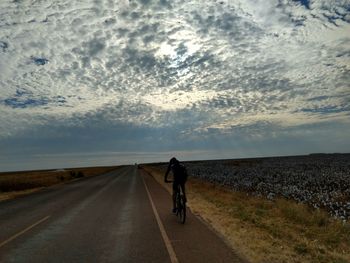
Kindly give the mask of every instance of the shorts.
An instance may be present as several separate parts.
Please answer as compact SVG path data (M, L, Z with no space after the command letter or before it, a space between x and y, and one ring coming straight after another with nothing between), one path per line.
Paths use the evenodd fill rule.
M184 188L185 182L174 181L173 184L173 191L176 192L178 188L179 184L183 190Z

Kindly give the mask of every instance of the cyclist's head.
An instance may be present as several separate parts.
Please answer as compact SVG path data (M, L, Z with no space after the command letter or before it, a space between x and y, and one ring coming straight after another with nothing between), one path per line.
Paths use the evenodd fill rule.
M176 164L180 162L174 157L173 156L170 160L170 164Z

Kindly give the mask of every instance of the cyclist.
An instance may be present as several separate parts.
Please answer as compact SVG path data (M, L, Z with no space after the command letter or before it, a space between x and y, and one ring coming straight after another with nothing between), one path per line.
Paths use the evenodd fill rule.
M167 170L165 174L164 180L166 183L173 182L173 193L172 197L173 201L173 208L172 212L176 214L176 195L178 188L179 184L180 185L182 192L184 196L184 200L186 203L185 185L187 178L187 174L185 166L178 161L175 157L174 157L170 159L170 161ZM172 171L174 180L170 182L167 178L170 171Z

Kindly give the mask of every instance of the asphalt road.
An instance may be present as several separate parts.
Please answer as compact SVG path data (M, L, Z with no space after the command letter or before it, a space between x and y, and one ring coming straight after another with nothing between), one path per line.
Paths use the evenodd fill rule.
M109 173L49 188L43 191L24 197L8 201L0 202L0 262L132 262L243 262L211 229L189 212L186 225L179 224L175 216L170 213L171 203L170 195L149 175L133 166L126 166Z

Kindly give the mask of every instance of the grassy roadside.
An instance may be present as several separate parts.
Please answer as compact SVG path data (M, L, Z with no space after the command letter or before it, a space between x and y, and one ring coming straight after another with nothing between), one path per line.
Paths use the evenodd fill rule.
M16 172L0 173L0 201L6 200L25 195L35 192L43 188L57 184L64 183L75 179L92 176L100 174L106 173L117 168L116 165L112 167L100 167L82 168L78 168L55 170L32 171Z
M307 205L298 204L293 201L282 199L271 201L258 197L248 195L243 192L235 192L219 186L190 177L187 184L188 205L194 213L199 215L217 231L224 236L233 249L252 262L324 262L344 263L350 261L350 224L333 219L326 213L322 211L311 209ZM170 185L163 183L164 172L158 168L146 165L142 167L147 171L171 193Z

